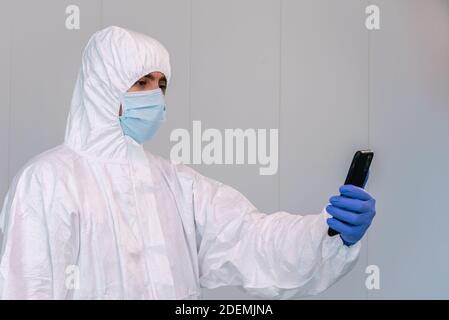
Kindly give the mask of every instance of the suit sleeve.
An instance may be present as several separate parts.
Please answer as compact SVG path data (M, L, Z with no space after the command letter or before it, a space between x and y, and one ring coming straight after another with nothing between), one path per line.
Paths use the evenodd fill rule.
M238 191L231 187L192 171L193 177L193 199L196 225L199 238L199 266L201 287L214 288L221 286L239 286L252 295L269 299L281 299L318 294L328 288L353 268L359 255L360 243L350 247L345 246L339 236L328 237L326 220L329 216L325 210L320 214L303 216L282 211L270 214L262 213Z

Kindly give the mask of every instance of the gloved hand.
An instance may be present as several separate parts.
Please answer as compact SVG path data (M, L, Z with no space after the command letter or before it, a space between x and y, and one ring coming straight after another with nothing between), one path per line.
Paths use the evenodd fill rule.
M375 199L367 192L363 189L352 185L342 185L339 190L341 194L340 196L334 196L330 198L330 205L326 206L326 211L333 217L326 220L329 227L339 232L344 244L348 246L353 245L361 239L370 225L376 213L375 208Z

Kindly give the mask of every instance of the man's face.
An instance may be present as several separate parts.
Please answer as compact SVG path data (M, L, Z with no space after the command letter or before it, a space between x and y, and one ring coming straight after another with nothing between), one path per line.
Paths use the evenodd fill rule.
M167 85L167 81L164 74L159 72L153 72L148 74L141 78L132 85L126 92L134 92L152 90L159 88L161 88L162 92L165 94L166 89ZM122 114L122 107L120 104L119 116L123 115Z

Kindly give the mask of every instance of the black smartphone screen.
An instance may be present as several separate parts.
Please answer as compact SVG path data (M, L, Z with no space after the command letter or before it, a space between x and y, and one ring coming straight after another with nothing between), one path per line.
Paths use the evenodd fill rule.
M349 184L359 187L363 187L368 174L370 165L372 161L374 154L371 150L360 150L355 153L344 184L346 185ZM338 234L338 232L330 228L329 227L328 232L328 236L334 236Z
M368 174L369 169L373 156L373 152L370 150L362 150L356 152L354 156L350 167L344 184L350 184L359 187L363 187Z

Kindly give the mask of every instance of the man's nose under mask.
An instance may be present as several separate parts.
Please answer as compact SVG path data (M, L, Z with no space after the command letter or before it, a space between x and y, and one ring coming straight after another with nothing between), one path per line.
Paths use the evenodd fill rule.
M124 134L131 137L140 144L152 138L165 120L166 120L166 109L164 96L161 89L160 88L152 90L135 92L128 92L123 95L121 100L123 112L119 119Z

